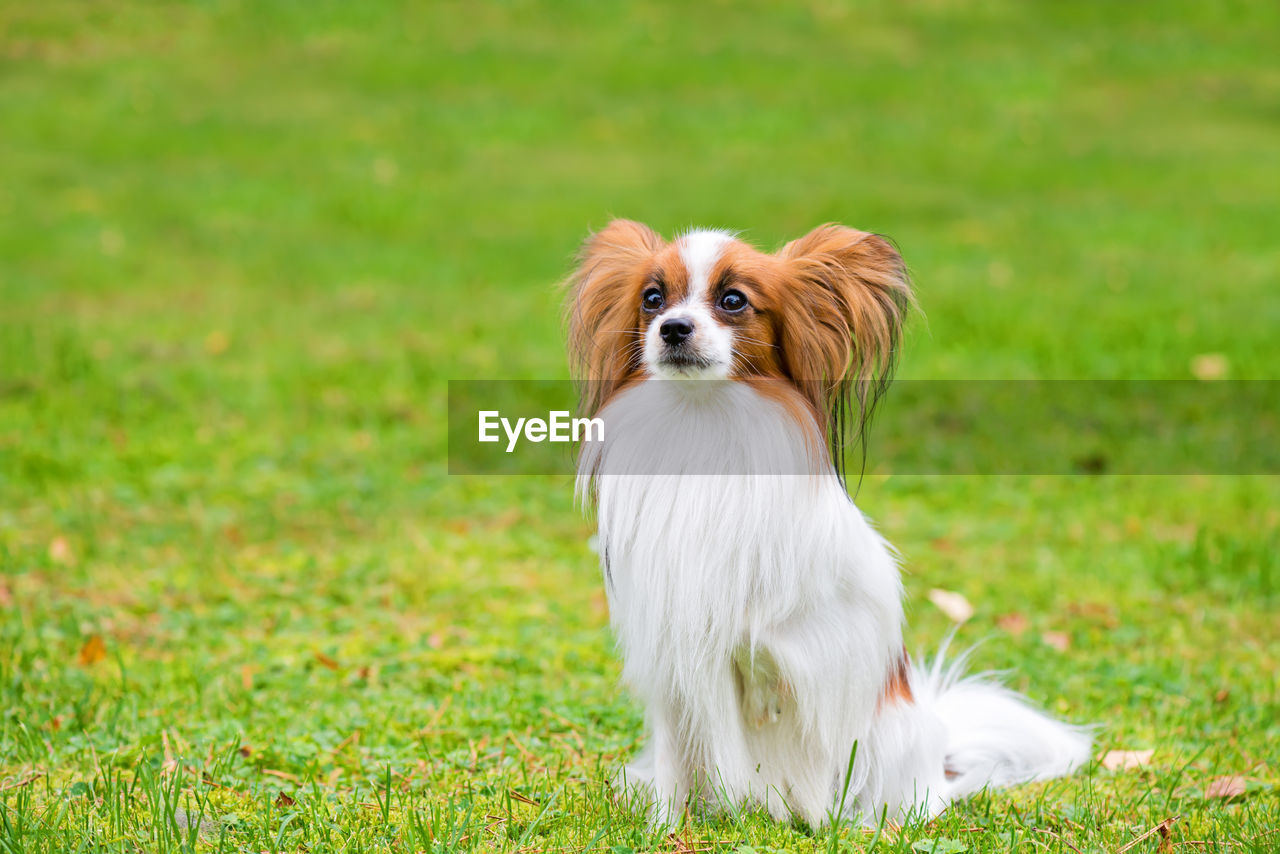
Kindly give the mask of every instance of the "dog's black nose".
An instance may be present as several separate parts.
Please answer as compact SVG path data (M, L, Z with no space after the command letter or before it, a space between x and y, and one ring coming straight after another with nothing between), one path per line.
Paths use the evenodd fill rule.
M666 320L662 323L659 330L662 338L668 345L676 345L680 344L693 333L694 327L691 321L683 317Z

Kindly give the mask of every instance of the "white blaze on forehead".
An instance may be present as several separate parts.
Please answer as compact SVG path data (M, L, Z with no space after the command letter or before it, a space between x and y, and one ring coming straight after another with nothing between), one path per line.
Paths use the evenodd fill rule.
M684 302L686 304L703 301L709 288L709 278L712 270L725 248L733 239L733 235L723 230L695 230L678 239L679 253L689 275L689 291Z

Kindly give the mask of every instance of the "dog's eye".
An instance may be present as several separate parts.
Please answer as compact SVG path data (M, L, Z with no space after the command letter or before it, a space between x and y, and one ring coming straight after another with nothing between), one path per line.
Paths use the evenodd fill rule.
M748 302L745 296L740 292L736 290L728 290L721 297L719 303L720 308L727 312L734 313L740 312L747 307Z
M642 306L645 311L650 312L657 312L663 307L664 303L662 292L657 288L649 288L642 294Z

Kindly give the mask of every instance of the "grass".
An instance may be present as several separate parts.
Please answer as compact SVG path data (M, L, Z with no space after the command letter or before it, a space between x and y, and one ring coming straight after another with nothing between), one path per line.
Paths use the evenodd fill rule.
M567 477L446 477L445 381L565 376L556 284L586 229L625 214L668 232L692 224L733 226L769 246L831 219L891 234L912 266L926 318L913 323L901 375L912 378L1190 379L1195 357L1221 353L1232 379L1272 379L1280 352L1275 200L1280 194L1274 5L1262 3L629 4L70 3L0 4L0 851L657 850L1116 851L1174 815L1179 820L1127 850L1270 851L1280 844L1277 578L1280 574L1280 481L1275 477L866 477L857 498L907 559L912 647L933 648L949 627L924 594L935 586L962 592L977 608L959 641L986 639L974 658L1068 719L1102 724L1098 749L1154 750L1149 765L983 795L926 824L817 833L747 814L693 822L668 839L611 805L603 781L640 739L641 711L620 687L596 565ZM1243 777L1243 795L1210 797L1221 776Z

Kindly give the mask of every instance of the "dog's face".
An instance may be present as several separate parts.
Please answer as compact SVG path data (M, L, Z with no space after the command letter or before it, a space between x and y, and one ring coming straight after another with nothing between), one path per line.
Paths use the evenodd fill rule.
M570 309L571 344L580 377L590 380L587 403L593 412L617 389L646 376L670 379L776 379L792 384L821 417L854 391L862 402L865 388L887 375L893 360L903 315L912 297L900 257L882 237L839 226L823 226L769 255L721 231L694 231L667 242L642 224L618 219L586 242L575 274Z
M776 260L718 231L697 231L677 239L655 254L637 299L637 336L642 340L641 363L647 373L657 377L719 379L777 373L776 299L770 298L779 278Z

